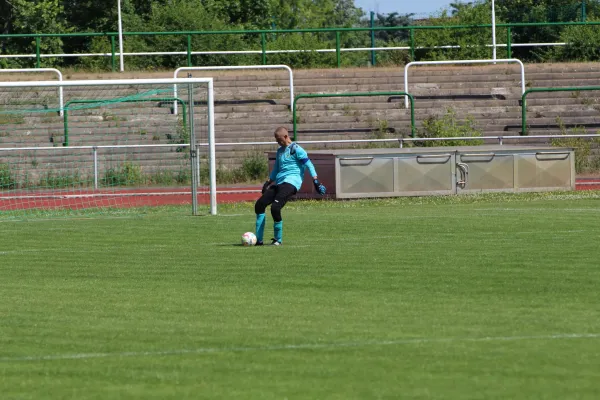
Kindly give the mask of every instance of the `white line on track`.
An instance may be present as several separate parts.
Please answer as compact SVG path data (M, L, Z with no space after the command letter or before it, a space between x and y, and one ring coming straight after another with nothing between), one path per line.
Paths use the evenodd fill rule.
M209 347L203 348L157 351L142 351L103 353L86 353L43 355L4 357L0 357L0 362L50 361L61 360L95 359L95 358L164 356L221 353L254 352L298 350L326 350L344 348L354 348L358 347L403 345L468 342L507 342L535 340L600 339L600 333L590 333L588 334L559 334L528 336L514 336L462 337L434 338L410 338L393 340L328 343L312 343L266 346L231 347Z

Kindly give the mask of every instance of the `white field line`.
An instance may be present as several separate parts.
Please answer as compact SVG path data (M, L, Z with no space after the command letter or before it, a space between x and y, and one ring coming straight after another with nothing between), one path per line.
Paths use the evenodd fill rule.
M491 211L502 212L519 212L523 213L532 212L545 212L550 211L557 212L589 212L596 213L600 212L600 209L588 208L562 208L558 210L554 208L476 208L471 211L483 211L487 212Z
M48 361L61 360L94 359L94 358L164 356L179 355L248 352L258 352L300 350L325 350L345 348L367 347L448 343L489 342L508 342L523 341L583 339L600 339L600 333L590 333L588 334L557 334L530 336L507 336L471 337L425 338L410 338L394 340L368 341L329 343L313 343L266 346L230 347L207 347L203 348L157 351L140 351L96 353L83 353L5 357L0 357L0 362Z
M104 198L105 197L142 197L161 196L184 195L191 195L191 191L174 191L170 192L132 192L98 193L74 194L46 194L24 195L4 195L0 196L0 200L7 200L56 199ZM217 190L217 194L235 194L256 193L260 193L261 190L248 189L246 190ZM208 195L209 191L198 191L198 195Z

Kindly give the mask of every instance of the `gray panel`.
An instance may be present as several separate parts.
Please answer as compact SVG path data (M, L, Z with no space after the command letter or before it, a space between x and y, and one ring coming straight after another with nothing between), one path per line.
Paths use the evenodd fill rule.
M355 158L339 158L340 193L385 193L394 191L394 179L393 158L364 157L359 157Z
M572 186L571 177L571 161L572 153L568 152L558 152L541 152L534 154L522 154L516 155L517 159L517 178L516 187L520 189L537 188L569 188Z
M472 153L459 155L460 162L467 164L469 168L468 181L465 190L488 190L507 189L512 190L514 187L514 156L510 154L498 154L492 153L484 154Z
M433 191L437 192L442 191L454 192L453 183L454 156L450 155L418 155L411 157L399 157L397 160L398 169L397 192L426 192Z

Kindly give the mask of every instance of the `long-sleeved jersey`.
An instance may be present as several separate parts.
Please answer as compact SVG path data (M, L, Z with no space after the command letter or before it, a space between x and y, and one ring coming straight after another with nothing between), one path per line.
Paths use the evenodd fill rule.
M286 147L281 146L277 151L274 167L269 176L269 178L277 184L288 183L293 185L299 190L303 180L305 168L308 168L311 176L316 176L317 174L313 164L310 160L305 150L296 143L293 142Z

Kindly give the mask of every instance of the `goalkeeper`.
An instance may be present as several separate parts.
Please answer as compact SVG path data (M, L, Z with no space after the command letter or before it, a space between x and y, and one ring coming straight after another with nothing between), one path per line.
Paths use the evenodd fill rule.
M280 146L277 152L274 167L262 189L262 195L255 203L257 245L263 245L263 238L265 223L265 211L267 206L272 205L270 210L274 221L274 237L271 244L277 246L282 245L283 223L281 215L281 210L291 196L295 195L302 185L305 169L307 167L312 178L315 189L321 195L325 194L327 188L318 181L316 171L305 150L300 146L292 141L286 128L280 127L275 130L274 135L276 141Z

